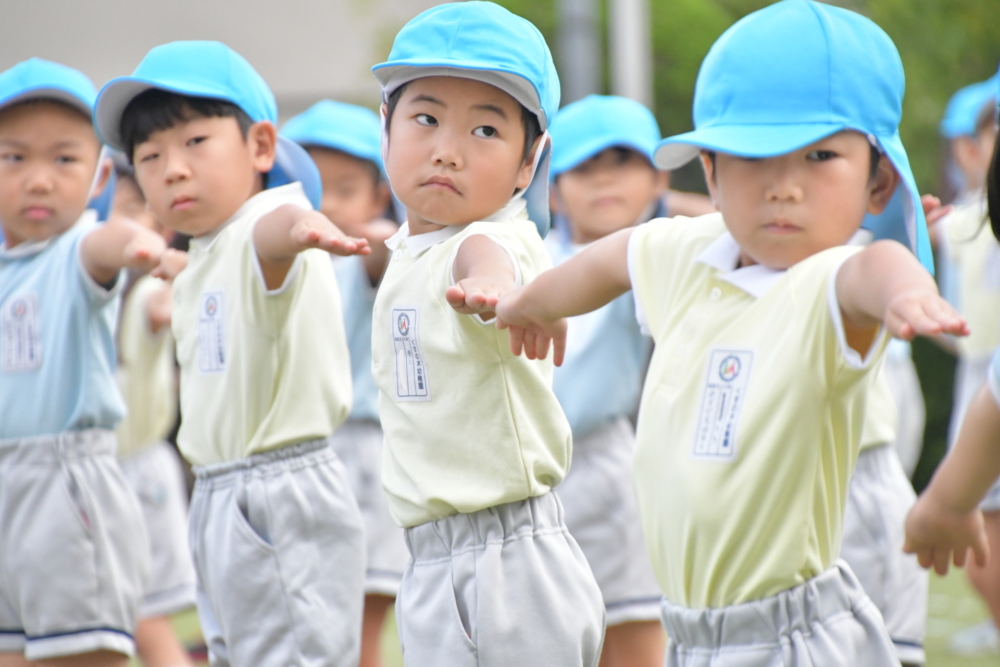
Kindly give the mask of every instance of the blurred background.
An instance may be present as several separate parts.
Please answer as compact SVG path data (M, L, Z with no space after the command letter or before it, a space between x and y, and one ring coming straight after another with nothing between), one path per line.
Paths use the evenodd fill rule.
M34 55L82 69L99 87L112 77L128 74L152 46L177 39L217 39L225 42L244 55L268 81L277 98L282 118L289 118L325 96L376 108L380 93L369 67L387 57L395 32L412 17L438 2L427 0L175 0L168 3L129 0L5 0L0 7L0 71ZM497 0L500 4L534 22L549 41L561 75L564 104L592 93L614 93L634 98L653 108L664 136L691 130L692 92L700 63L717 36L741 17L771 3L766 0ZM998 0L842 0L829 3L856 10L877 22L895 41L906 69L907 87L901 131L921 191L939 195L946 203L954 194L944 177L947 147L937 130L948 97L962 86L991 77L1000 61L1000 24L997 20ZM917 341L913 350L927 405L927 423L923 452L913 480L918 492L925 485L944 452L955 360L929 342ZM962 577L936 582L931 602L929 665L1000 664L996 657L967 662L933 653L933 638L984 616ZM704 192L701 170L694 163L672 174L673 188Z

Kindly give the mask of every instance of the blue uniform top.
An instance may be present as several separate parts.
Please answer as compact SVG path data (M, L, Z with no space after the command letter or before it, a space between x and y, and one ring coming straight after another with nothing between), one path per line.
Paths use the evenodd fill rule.
M114 378L115 353L113 335L118 309L118 295L124 281L121 275L109 291L96 284L83 266L80 257L80 241L96 224L96 213L88 210L70 230L45 242L25 242L10 250L0 247L0 315L2 338L0 375L0 439L22 438L97 427L113 430L124 414L125 408Z
M333 257L334 266L341 295L344 322L351 362L354 401L348 420L370 420L379 421L378 402L378 389L372 373L372 321L376 290L371 283L361 256Z
M642 387L644 370L652 348L651 339L643 335L636 319L633 294L629 292L593 312L570 319L565 362L555 369L553 389L566 415L576 439L615 418L632 414L637 407ZM555 266L573 257L583 247L560 241L556 234L545 240Z

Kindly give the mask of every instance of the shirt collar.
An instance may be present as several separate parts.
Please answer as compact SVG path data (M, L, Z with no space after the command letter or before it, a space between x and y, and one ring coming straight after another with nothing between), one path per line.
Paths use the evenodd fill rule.
M38 241L26 241L19 244L13 248L8 248L5 242L0 243L0 260L14 260L36 255L40 254L58 240L65 232L61 234L52 236L46 239ZM87 209L76 223L69 228L71 229L79 224L92 224L97 222L97 212L92 209Z
M412 236L410 235L408 223L406 221L397 232L385 242L388 248L394 251L405 241L411 256L415 258L421 255L433 246L445 241L466 229L471 223L460 225L450 225L434 231ZM508 202L505 206L495 213L482 220L486 222L498 222L512 219L520 215L526 209L526 204L523 199L515 199Z
M190 242L191 246L200 250L208 250L224 229L256 207L273 204L269 210L272 210L283 204L292 203L311 208L305 196L304 189L299 181L284 185L263 190L249 198L232 216L212 231L197 237L192 238Z
M775 270L759 264L738 269L740 254L740 247L729 232L725 232L716 239L697 256L696 260L713 268L720 272L719 278L739 288L756 298L762 297L785 274L785 270Z

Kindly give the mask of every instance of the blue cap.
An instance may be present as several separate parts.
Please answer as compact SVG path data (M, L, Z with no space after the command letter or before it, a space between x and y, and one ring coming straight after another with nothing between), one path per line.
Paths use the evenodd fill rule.
M696 156L701 148L736 155L761 158L787 154L841 130L851 129L872 136L898 172L907 191L902 219L908 244L925 267L933 272L933 259L918 191L898 130L905 84L902 63L893 42L875 23L855 12L808 0L784 0L740 19L716 41L701 66L695 89L694 112L695 131L665 139L655 152L656 164L664 169L677 168Z
M96 101L95 124L102 139L114 149L126 150L120 132L121 115L132 100L146 90L157 89L188 96L216 99L230 102L244 111L252 121L277 123L277 107L273 94L263 79L243 57L224 44L212 41L177 41L155 47L145 56L131 76L112 79L101 89ZM318 171L306 151L292 141L279 137L275 163L268 176L268 187L275 187L297 181L301 182L306 195L314 207L319 208L322 190Z
M967 86L959 90L950 98L939 126L941 135L948 139L954 139L961 136L972 136L976 134L976 124L986 107L990 105L995 105L998 98L998 85L1000 85L1000 76L994 75L990 79Z
M21 62L0 74L0 108L34 99L51 99L63 102L77 108L88 116L92 115L97 92L93 84L87 76L75 69L56 63L37 58L32 58Z
M540 32L533 24L492 2L469 1L443 4L424 11L405 25L397 35L387 61L373 67L372 71L381 84L384 100L401 86L416 79L433 76L451 76L477 80L494 86L509 94L537 117L541 130L546 133L559 105L562 90L549 48ZM545 237L549 228L548 189L550 152L544 142L536 155L535 173L530 185L514 196L525 199L529 217L536 225L541 236Z
M553 179L564 172L570 170L608 148L623 147L632 149L653 162L653 153L661 137L659 127L651 111L640 103L625 97L590 95L578 101L570 104L558 112L551 126L552 152L551 175Z
M327 100L321 100L304 112L288 120L280 131L282 135L302 146L314 146L341 151L355 157L373 162L381 169L383 168L381 149L381 123L378 115L369 109L355 105Z

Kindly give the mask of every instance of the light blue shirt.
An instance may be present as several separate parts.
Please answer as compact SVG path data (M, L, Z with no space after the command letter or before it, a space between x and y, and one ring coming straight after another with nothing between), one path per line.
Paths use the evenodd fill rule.
M993 357L988 376L989 385L994 398L998 405L1000 405L1000 348L998 348Z
M630 415L636 410L641 392L644 372L652 346L651 339L641 334L637 320L633 294L629 292L593 312L570 319L566 354L563 365L555 369L553 389L568 419L575 438L583 436L592 430L617 417ZM552 235L545 242L555 265L559 265L580 251L585 246L575 246L558 240L558 235Z
M95 283L82 264L80 257L80 240L96 226L96 213L88 210L71 229L61 235L40 243L25 242L10 250L0 246L0 406L0 439L21 438L94 428L114 429L124 414L125 408L114 378L115 353L113 334L117 318L119 293L124 280L121 274L112 289L107 290Z
M333 258L343 309L343 316L351 362L354 401L348 420L370 420L379 421L378 404L378 389L372 373L372 319L376 290L371 283L362 258L358 256Z

